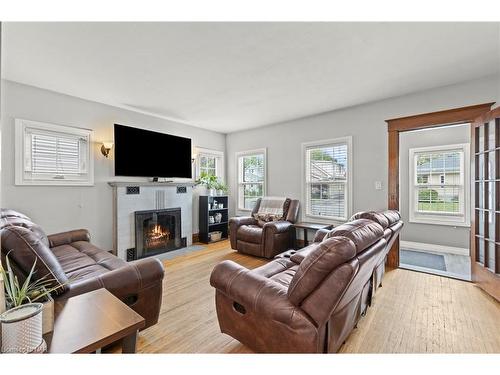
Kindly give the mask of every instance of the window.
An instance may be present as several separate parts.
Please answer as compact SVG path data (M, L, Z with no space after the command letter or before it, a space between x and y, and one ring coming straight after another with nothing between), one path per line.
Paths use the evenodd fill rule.
M416 222L431 223L449 225L468 225L469 217L468 209L469 191L466 181L468 181L469 147L468 143L455 145L409 149L410 175L410 222Z
M93 185L93 159L91 153L91 130L70 127L16 119L16 185Z
M303 200L305 203L305 216L318 219L346 221L350 215L351 207L351 148L352 141L351 137L315 142L303 143L304 177Z
M202 174L209 175L213 175L218 177L223 180L224 178L224 153L220 151L207 149L203 148L196 148L197 157L196 166L196 176L199 178Z
M238 210L252 210L258 198L260 198L264 196L266 192L266 150L264 149L237 153L238 173Z

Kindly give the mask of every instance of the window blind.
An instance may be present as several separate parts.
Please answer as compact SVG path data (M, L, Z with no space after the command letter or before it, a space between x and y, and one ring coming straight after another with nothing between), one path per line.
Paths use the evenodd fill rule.
M330 218L337 218L342 219L346 218L347 212L347 168L348 148L347 143L325 145L308 147L306 153L307 214L314 216L324 216Z
M76 137L63 137L51 135L31 133L31 172L37 174L54 174L59 175L76 174L80 174L84 168L81 162L82 150L81 143L86 143L86 140Z

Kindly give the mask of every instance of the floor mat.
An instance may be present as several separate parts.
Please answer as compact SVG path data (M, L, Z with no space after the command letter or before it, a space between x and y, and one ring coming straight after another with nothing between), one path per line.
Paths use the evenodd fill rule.
M443 255L434 254L416 251L401 249L400 252L400 263L410 265L427 268L434 269L442 271L446 271L445 260Z

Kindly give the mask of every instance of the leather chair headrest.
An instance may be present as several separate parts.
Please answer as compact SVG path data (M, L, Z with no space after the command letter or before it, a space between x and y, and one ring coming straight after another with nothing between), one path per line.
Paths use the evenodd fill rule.
M356 254L356 248L353 242L349 239L345 237L333 237L322 242L306 256L299 266L289 285L288 292L288 297L292 303L298 306L309 294L313 292L324 279L334 270L339 266L353 258Z
M368 219L356 219L358 220L351 221L336 227L327 234L323 240L324 241L331 237L342 236L349 238L356 245L356 254L364 250L382 238L384 234L384 230L382 226L376 222Z
M385 229L389 226L389 222L387 218L381 213L380 213L373 211L363 211L355 214L351 217L350 221L352 221L358 219L368 219L376 222L382 226L384 230Z
M30 221L32 220L27 216L23 214L11 209L7 209L1 208L0 211L0 217L1 219L8 218L20 218Z

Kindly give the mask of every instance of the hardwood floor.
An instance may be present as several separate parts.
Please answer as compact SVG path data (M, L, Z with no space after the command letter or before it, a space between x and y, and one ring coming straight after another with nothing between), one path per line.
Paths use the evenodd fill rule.
M378 291L373 305L343 346L340 351L344 353L500 353L500 304L488 296L473 284L437 276L398 269L387 273L383 281L383 287ZM138 340L138 353L249 353L249 349L230 337L220 333L215 310L214 291L209 284L209 276L214 266L222 260L231 259L251 269L264 264L265 260L239 254L230 249L228 240L210 245L206 249L173 259L164 261L166 269L162 308L158 324L140 333Z

